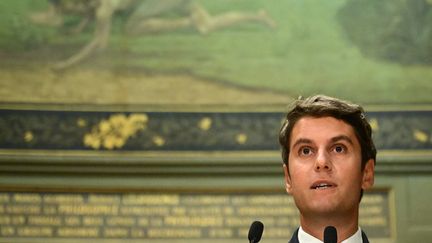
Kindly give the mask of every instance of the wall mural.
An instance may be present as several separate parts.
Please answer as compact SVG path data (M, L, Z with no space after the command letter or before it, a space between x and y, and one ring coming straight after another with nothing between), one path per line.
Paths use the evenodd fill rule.
M432 5L427 0L397 1L379 1L335 0L322 2L289 0L285 1L239 0L159 0L136 1L26 0L18 1L6 0L1 2L0 37L0 101L6 103L117 104L188 105L286 104L294 98L319 93L337 96L367 105L381 105L428 104L432 102L431 89L432 70L430 66L430 12Z

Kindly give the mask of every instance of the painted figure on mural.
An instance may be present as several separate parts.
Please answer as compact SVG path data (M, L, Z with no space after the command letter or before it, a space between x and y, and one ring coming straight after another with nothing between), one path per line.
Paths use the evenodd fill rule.
M108 0L104 1L100 0L50 0L49 9L43 12L34 13L29 16L33 23L49 25L59 27L63 25L64 19L67 15L71 15L80 16L83 20L71 31L76 33L82 31L91 21L95 21L95 28L92 40L75 54L67 59L56 64L55 68L60 69L66 68L79 62L86 58L96 51L101 50L106 48L112 28L113 16L120 13L127 14L127 19L124 28L124 33L133 36L150 33L154 33L189 28L195 29L201 34L205 34L223 28L248 22L255 22L264 25L270 28L275 28L276 25L272 18L268 16L266 11L261 9L256 12L231 11L216 15L212 15L200 4L192 0L163 0L165 1L153 0L140 1L132 0ZM176 12L179 16L175 18L164 18L160 15Z
M432 0L416 0L402 1L384 0L380 1L368 0L363 1L347 0L342 8L338 10L337 18L346 37L361 50L362 54L369 57L399 63L406 65L421 64L432 64L431 54L432 52L432 47L431 43L432 39Z
M321 95L317 95L304 99L297 100L287 115L281 128L279 138L282 150L283 167L287 192L293 196L296 205L300 212L300 227L294 234L290 242L322 242L324 237L324 229L328 226L336 227L337 237L337 242L368 242L366 235L359 227L359 206L364 190L371 188L374 183L374 174L376 154L376 149L372 139L372 128L366 119L362 106L334 98Z

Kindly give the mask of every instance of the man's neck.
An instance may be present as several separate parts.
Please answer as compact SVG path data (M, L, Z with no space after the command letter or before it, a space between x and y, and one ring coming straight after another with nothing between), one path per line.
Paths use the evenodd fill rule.
M355 234L358 229L358 214L353 217L342 217L344 218L338 217L305 217L301 214L300 219L301 226L305 232L323 241L323 234L325 227L329 226L333 226L337 229L338 243L346 239Z

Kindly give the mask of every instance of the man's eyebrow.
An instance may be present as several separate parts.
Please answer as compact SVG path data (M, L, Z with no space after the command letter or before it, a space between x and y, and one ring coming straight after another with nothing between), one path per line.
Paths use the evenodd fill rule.
M331 142L335 143L336 142L343 140L346 141L352 145L354 144L351 138L345 135L342 135L338 136L331 138Z
M305 138L299 138L299 140L298 138L292 146L293 147L294 147L300 144L311 144L313 143L312 140Z
M334 137L329 140L333 143L335 143L342 140L345 141L346 141L352 145L354 144L354 143L351 138L345 135L341 135ZM310 139L304 138L300 138L295 141L295 143L291 146L294 147L295 147L299 145L300 144L311 144L314 142Z

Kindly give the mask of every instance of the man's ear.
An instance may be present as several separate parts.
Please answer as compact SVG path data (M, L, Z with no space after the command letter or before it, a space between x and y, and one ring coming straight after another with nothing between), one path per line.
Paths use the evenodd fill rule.
M287 193L291 194L291 187L292 189L291 181L288 169L288 165L284 163L283 166L283 168L285 176L285 186Z
M366 164L363 172L362 187L364 190L368 189L372 187L374 183L374 175L375 161L374 159L370 159Z

